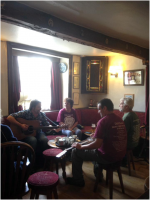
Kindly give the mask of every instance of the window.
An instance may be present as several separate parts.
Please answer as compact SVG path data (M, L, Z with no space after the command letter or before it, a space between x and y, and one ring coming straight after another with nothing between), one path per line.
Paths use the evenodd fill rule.
M65 73L61 73L62 85L62 101L63 103L63 99L69 96L71 97L72 93L72 55L54 51L49 49L45 49L21 44L9 42L7 42L8 63L8 113L10 114L18 111L18 92L17 84L14 80L15 77L18 82L17 75L18 72L16 62L18 59L18 55L19 57L23 57L34 58L32 57L39 58L44 58L48 59L52 62L51 65L51 69L54 63L58 63L63 62L67 63L67 64L69 68ZM51 95L51 93L50 89L52 86L48 85L52 81L50 79L48 84L46 83L42 88L46 90L46 84L47 84L48 88L46 92L46 98L44 98L48 104L48 110L50 110L53 98L51 96L50 101L46 99L49 91L49 95ZM23 105L27 104L28 100L30 101L30 100L27 96L26 101L22 102ZM42 109L46 109L46 103L42 103ZM35 72L34 70L32 78L37 76L36 70ZM31 75L31 68L30 66L28 73L29 74L30 73ZM42 97L41 92L39 92L40 99ZM48 80L48 78L44 78L44 81ZM42 78L40 81L40 85L41 87ZM44 77L40 74L40 78ZM16 89L17 93L13 93ZM27 72L27 64L26 67L26 74ZM42 62L42 69L43 67L44 66ZM37 84L35 88L38 88ZM32 90L33 92L36 90ZM48 74L47 72L46 75ZM22 92L21 95L22 97ZM21 103L21 98L20 101ZM15 76L16 73L16 77Z
M50 110L51 98L51 63L50 59L38 57L28 57L18 56L18 60L20 76L21 91L20 98L18 105L22 105L24 110L29 108L30 101L36 99L40 101L41 101L42 106L42 110Z

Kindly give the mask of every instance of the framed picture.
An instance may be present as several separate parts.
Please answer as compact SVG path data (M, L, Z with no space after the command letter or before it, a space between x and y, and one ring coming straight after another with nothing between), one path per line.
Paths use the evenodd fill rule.
M79 75L79 63L78 62L74 62L73 69L73 74L75 75Z
M73 89L79 89L79 77L78 76L74 76L73 79Z
M79 93L76 92L74 93L73 94L74 105L78 105L79 103Z
M138 69L136 70L131 70L123 71L123 85L126 86L140 86L144 85L144 70L142 69Z
M133 103L134 101L134 94L124 94L124 98L129 98L133 99Z

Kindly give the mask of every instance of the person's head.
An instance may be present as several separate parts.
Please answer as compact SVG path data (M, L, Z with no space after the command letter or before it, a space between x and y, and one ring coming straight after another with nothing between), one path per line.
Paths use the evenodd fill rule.
M32 112L34 112L38 114L40 112L41 108L41 102L37 100L32 100L30 103L29 111L30 110Z
M121 112L128 112L132 111L133 105L133 100L130 98L122 98L120 99L119 110Z
M66 109L71 109L73 107L74 101L70 98L65 98L64 100L64 104Z
M101 116L102 117L106 116L108 114L112 113L114 108L113 102L109 99L105 98L101 100L100 100L97 105L97 107Z

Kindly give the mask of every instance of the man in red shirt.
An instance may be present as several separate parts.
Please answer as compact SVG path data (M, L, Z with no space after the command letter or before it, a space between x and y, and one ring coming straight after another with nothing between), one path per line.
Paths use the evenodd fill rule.
M116 162L117 161L121 161L125 155L126 151L127 139L127 135L125 125L122 119L113 113L113 106L114 108L112 101L109 99L102 99L98 104L98 111L102 117L99 121L94 135L95 140L91 143L86 145L82 145L78 143L75 143L71 146L75 147L72 152L72 169L73 177L68 177L67 180L68 184L75 185L83 187L85 184L83 177L82 171L82 167L83 161L95 161L99 163L107 164Z

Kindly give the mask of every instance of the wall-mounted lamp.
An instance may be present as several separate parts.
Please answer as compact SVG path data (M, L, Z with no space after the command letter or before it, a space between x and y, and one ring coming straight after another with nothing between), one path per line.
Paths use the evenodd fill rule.
M117 78L118 77L118 73L116 67L114 66L110 66L109 71L108 71L112 77L116 77Z

